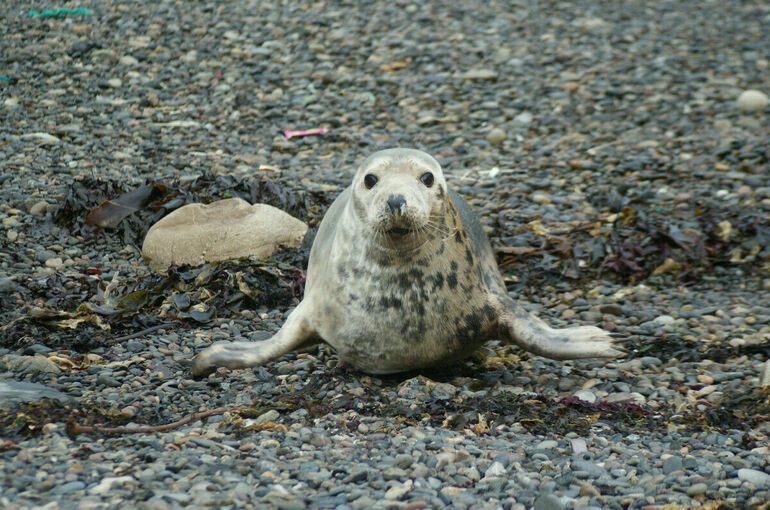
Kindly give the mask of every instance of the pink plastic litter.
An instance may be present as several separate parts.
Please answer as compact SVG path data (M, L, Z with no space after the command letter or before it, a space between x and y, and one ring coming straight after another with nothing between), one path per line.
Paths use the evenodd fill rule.
M285 130L284 135L286 139L290 139L294 137L302 137L307 136L320 135L328 133L329 129L325 127L317 128L303 130Z

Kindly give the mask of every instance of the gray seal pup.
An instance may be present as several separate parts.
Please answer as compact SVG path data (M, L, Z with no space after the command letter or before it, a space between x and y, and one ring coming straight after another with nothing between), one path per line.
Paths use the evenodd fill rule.
M409 149L387 149L369 156L359 167L350 186L339 195L324 216L311 249L304 296L277 333L268 340L257 342L217 342L193 358L192 374L200 377L220 367L235 369L257 366L296 349L324 341L333 347L342 361L366 373L387 374L447 364L467 357L488 340L496 339L512 343L530 352L553 359L614 358L624 354L610 334L592 325L554 329L519 306L507 293L486 234L468 204L448 187L437 159L421 151Z

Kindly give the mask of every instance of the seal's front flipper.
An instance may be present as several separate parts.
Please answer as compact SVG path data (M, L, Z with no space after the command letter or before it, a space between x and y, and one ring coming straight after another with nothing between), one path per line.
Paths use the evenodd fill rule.
M218 342L205 349L193 358L191 370L192 374L197 377L206 375L214 371L219 367L234 369L250 368L261 364L304 346L308 346L321 342L315 331L311 326L302 311L303 302L291 313L282 327L274 336L267 340L258 342Z
M500 299L498 305L501 309L499 313L499 331L501 339L517 345L526 350L535 354L552 359L563 360L587 358L616 358L625 356L624 349L618 344L620 340L612 334L594 326L581 326L562 329L553 329L540 319L530 314L524 310L511 299L507 297Z

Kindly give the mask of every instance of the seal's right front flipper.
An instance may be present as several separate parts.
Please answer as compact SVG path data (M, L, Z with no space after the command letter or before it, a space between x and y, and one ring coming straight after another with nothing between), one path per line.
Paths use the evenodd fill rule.
M561 329L553 329L540 319L528 313L507 296L499 301L498 306L503 309L499 311L499 331L501 339L517 345L526 350L535 354L552 359L563 360L587 358L616 358L625 356L625 352L618 344L618 338L599 328L592 326L580 326Z
M193 358L191 372L193 376L198 377L214 372L218 367L225 367L231 369L242 369L257 366L304 346L308 346L320 342L315 330L311 327L301 311L302 302L298 307L291 313L282 327L274 336L267 340L256 342L218 342L205 349Z

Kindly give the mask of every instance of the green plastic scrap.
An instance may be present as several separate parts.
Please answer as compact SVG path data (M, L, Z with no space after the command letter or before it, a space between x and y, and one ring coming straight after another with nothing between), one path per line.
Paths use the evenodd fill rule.
M10 76L6 75L0 75L0 82L10 82L12 78Z
M28 12L28 17L40 17L44 18L70 16L89 16L93 15L93 11L91 9L83 7L76 8L56 8L39 11L33 9Z

